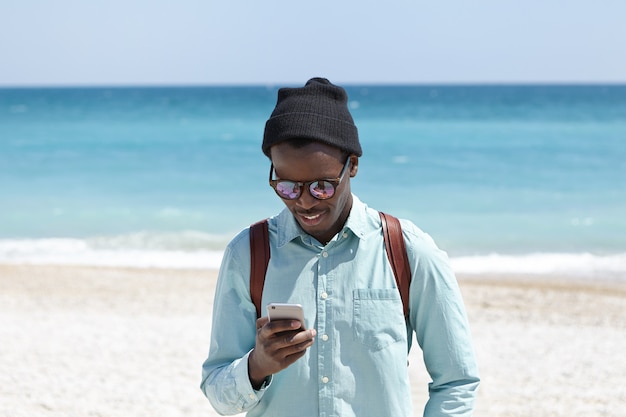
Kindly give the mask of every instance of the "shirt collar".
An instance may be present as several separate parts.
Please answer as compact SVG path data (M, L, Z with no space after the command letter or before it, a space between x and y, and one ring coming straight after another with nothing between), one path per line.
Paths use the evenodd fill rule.
M293 240L299 237L305 242L308 235L302 229L295 219L291 212L286 207L276 216L277 226L277 243L278 247L282 247ZM342 231L349 230L357 237L362 239L365 235L369 224L371 224L367 212L367 206L363 203L353 194L353 202L350 214Z

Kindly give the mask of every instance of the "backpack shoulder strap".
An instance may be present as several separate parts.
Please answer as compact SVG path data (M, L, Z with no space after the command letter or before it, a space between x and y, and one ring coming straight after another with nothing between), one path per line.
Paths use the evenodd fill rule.
M389 261L392 267L403 305L405 318L409 316L409 293L411 278L411 272L401 227L399 220L395 217L385 213L379 212L381 220L386 250Z
M261 303L264 284L267 269L270 257L270 251L268 225L267 218L250 226L250 247L251 263L250 286L250 293L252 301L256 308L257 318L261 318Z

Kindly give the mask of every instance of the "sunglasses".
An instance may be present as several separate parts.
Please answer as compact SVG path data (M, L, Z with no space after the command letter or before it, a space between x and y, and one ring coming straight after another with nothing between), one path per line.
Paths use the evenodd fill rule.
M274 168L272 163L270 170L269 182L271 187L275 190L276 194L283 199L290 200L298 199L301 195L304 188L307 188L311 196L319 200L325 200L333 197L337 188L343 179L350 164L350 157L348 157L339 177L334 179L321 179L307 182L289 181L291 180L272 179Z

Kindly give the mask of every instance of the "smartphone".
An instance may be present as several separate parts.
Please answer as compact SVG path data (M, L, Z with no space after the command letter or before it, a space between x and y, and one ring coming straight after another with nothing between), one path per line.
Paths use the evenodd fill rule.
M299 320L302 324L303 327L306 327L304 317L303 309L300 304L284 303L271 303L267 305L267 309L268 317L270 321L274 320L293 319Z

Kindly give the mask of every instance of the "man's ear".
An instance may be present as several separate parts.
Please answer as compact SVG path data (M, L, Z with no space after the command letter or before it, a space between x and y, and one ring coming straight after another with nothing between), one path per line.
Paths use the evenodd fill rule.
M350 177L355 177L358 171L358 167L359 159L356 155L351 155L350 158Z

